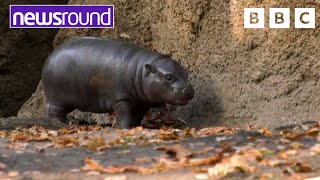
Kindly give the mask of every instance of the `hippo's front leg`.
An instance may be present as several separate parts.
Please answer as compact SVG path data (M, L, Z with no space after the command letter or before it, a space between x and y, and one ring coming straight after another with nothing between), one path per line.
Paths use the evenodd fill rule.
M143 115L137 114L138 113L133 111L135 111L134 105L126 101L121 101L117 103L115 107L116 118L118 126L122 129L129 129L140 125L142 120Z

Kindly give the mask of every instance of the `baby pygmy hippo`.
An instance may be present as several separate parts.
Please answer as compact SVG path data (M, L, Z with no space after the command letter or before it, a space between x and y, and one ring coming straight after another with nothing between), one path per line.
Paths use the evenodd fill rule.
M44 89L44 93L47 99L47 105L46 116L49 118L56 118L63 122L66 120L66 115L76 109L86 112L101 113L110 113L115 112L117 123L121 128L131 128L140 125L141 121L150 108L156 105L163 104L167 104L180 106L185 105L194 97L194 89L188 79L188 73L182 66L168 56L157 53L129 43L124 41L98 38L92 37L84 37L72 40L65 43L56 48L47 59L42 72L42 80Z

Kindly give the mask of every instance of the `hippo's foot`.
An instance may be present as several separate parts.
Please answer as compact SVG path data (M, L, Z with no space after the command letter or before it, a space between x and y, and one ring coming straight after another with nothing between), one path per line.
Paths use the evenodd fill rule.
M46 117L52 119L57 119L63 123L66 123L66 115L72 111L70 108L66 108L66 107L62 105L58 105L49 103L47 103L46 113Z
M116 115L116 119L118 127L122 129L130 129L135 127L140 126L142 119L144 114L139 113L139 111L136 111L133 106L133 105L125 101L120 101L122 102L118 102L115 108Z
M132 119L130 118L125 119L119 120L118 125L119 128L124 129L130 129L136 127L140 125L141 121L138 121L132 118Z

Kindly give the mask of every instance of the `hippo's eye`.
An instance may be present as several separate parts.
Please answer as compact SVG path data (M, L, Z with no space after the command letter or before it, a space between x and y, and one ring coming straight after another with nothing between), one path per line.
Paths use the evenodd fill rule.
M165 75L166 82L167 81L171 83L174 83L176 80L177 79L173 76L174 75L169 74Z

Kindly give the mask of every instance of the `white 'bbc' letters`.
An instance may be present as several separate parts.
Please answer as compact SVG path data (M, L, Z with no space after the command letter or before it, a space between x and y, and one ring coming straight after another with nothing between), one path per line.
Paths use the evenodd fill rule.
M244 28L264 28L264 8L244 8Z
M270 8L269 11L269 27L272 28L290 28L290 9L288 8ZM264 28L264 8L244 8L244 28ZM315 8L295 8L295 28L315 28Z
M272 28L290 28L290 8L270 8L269 11L269 27Z
M315 28L315 8L295 8L295 28Z

